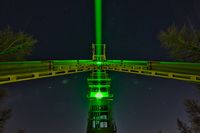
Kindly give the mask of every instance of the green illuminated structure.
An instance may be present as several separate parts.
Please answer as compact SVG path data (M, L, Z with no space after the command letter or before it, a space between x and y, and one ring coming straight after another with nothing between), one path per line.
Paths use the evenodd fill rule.
M105 70L97 69L99 70L94 70L90 75L90 77L86 80L88 80L88 84L89 88L88 93L88 98L90 102L89 109L89 115L88 122L87 133L115 133L116 131L116 127L114 124L112 117L112 112L111 103L113 99L113 95L110 92L110 84L111 80Z
M103 62L105 62L106 58L105 53L105 44L102 44L102 0L95 0L95 9L96 37L96 44L93 44L93 61L97 62L97 69L92 71L91 75L88 79L88 84L89 88L88 93L88 98L90 103L89 106L89 115L88 120L87 133L113 133L117 132L116 127L114 123L112 118L112 114L111 101L113 100L113 96L110 92L110 84L111 80L106 72L106 70L102 70L102 66Z
M98 44L96 50L97 55L101 55L102 50L101 52L102 46L101 48L102 42L102 0L96 0L94 1L95 5L95 19L96 29L95 27L96 33L96 44Z
M0 85L10 83L29 80L59 76L78 73L83 72L91 71L91 73L87 80L88 84L88 92L87 97L90 103L89 106L88 118L87 133L116 133L117 131L114 121L112 117L112 108L111 103L113 99L113 95L110 91L111 85L110 87L111 79L105 71L113 71L144 75L148 76L152 76L186 81L194 83L200 83L200 63L174 62L147 61L125 60L107 60L106 55L106 45L102 41L102 0L94 0L95 10L95 18L96 42L92 46L92 60L54 60L32 61L10 62L0 62Z

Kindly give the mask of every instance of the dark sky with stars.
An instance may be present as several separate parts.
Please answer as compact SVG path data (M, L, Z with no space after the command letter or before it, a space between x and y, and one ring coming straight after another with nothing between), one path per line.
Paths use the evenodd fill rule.
M59 0L55 1L45 0L1 0L0 9L0 31L8 25L14 29L23 31L32 35L40 41L35 47L32 55L27 58L33 60L58 59L90 59L91 55L91 45L94 41L93 20L93 4L92 0ZM153 0L149 1L145 0L103 0L103 16L103 39L107 46L107 58L112 59L152 60L174 61L169 58L165 49L161 47L157 36L160 31L165 29L170 25L174 23L178 25L189 23L198 28L200 21L200 0ZM68 75L64 76L10 84L0 86L8 90L9 95L5 100L4 105L13 109L12 117L8 122L6 128L5 133L16 133L18 128L25 128L28 133L82 133L86 132L88 103L86 98L87 86L86 78L90 73L80 73L82 74ZM113 72L109 72L112 79L112 90L115 96L113 104L113 111L119 133L155 133L161 129L167 133L176 133L176 118L179 117L186 121L183 103L184 98L188 98L197 97L197 92L194 85L186 82L167 79L120 73Z

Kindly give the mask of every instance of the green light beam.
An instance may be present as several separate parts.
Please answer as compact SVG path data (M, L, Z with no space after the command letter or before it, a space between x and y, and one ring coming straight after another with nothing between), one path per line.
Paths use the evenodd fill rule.
M96 48L96 53L97 55L101 55L102 47L101 43L102 45L102 0L95 0L95 17L96 31L96 44L98 44Z

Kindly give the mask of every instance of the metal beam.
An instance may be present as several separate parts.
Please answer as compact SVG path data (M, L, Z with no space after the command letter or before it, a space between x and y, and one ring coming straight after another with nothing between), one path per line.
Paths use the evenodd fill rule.
M196 63L174 62L166 62L150 61L116 60L108 60L104 62L101 62L101 66L99 66L99 62L94 61L90 60L50 60L46 61L34 61L12 62L0 62L0 84L4 84L28 80L58 76L69 74L84 72L95 70L106 70L136 74L166 78L187 81L196 83L200 83L200 63Z
M93 66L94 68L93 62L89 60L49 60L47 61L32 61L12 62L1 62L0 65L0 84L3 84L16 82L28 80L38 79L64 75L90 71L94 69Z
M135 74L145 75L149 76L153 76L157 77L174 79L179 80L187 81L196 83L200 83L200 63L194 63L174 62L168 62L148 61L132 61L114 60L109 60L102 66L103 70L108 70L113 71L130 73Z

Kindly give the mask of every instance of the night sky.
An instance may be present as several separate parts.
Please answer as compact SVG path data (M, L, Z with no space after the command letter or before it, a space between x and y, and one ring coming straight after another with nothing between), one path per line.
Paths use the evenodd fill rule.
M58 0L54 1L46 0L1 0L0 7L0 31L8 25L14 29L23 31L32 35L39 41L33 50L33 54L27 58L30 60L61 59L91 59L91 45L94 41L93 6L93 0ZM107 44L107 58L112 59L153 60L173 61L175 60L169 57L166 50L161 47L157 36L160 31L165 29L170 25L174 23L178 25L187 24L192 25L197 28L200 22L200 0L103 0L103 16L103 42ZM87 121L88 102L86 97L87 89L87 84L86 79L89 73L77 74L38 80L28 81L0 86L8 90L9 94L4 102L4 106L9 107L13 110L11 119L7 123L5 133L16 133L18 128L25 128L28 133L85 133L86 129ZM113 104L113 113L118 129L118 133L155 133L159 130L163 130L166 133L177 133L176 120L179 116L182 120L187 120L187 115L184 111L183 100L187 98L197 97L198 95L194 85L186 82L160 78L113 72L108 72L112 78L112 91L115 96Z

